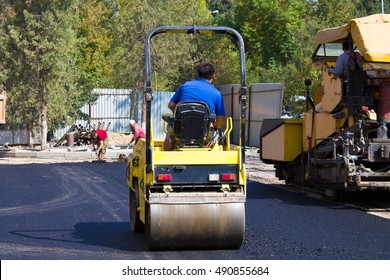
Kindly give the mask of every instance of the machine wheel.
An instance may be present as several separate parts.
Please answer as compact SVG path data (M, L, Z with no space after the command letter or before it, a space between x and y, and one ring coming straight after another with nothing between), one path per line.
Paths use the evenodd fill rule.
M129 202L130 216L131 228L133 232L137 232L142 231L144 227L142 221L141 223L139 211L137 211L137 210L139 206L139 202L138 193L133 191L132 189L129 189ZM133 184L136 190L138 188L138 184L135 179Z

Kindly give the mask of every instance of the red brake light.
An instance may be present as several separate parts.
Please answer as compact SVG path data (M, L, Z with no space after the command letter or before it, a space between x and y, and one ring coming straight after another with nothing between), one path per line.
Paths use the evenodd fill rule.
M236 179L236 175L233 173L223 173L221 176L221 180L224 181L232 181Z
M157 181L164 182L168 182L172 180L172 175L170 174L158 174L157 177Z

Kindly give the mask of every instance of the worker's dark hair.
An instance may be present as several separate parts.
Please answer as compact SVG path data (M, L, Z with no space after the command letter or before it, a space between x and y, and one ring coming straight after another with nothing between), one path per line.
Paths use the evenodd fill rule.
M97 132L96 131L92 131L91 133L91 137L94 138L97 136Z
M344 41L342 45L342 49L345 50L349 50L350 49L350 45L349 41Z
M197 66L197 71L199 78L203 78L209 80L213 78L215 73L215 69L213 64L209 62L205 62L200 64Z

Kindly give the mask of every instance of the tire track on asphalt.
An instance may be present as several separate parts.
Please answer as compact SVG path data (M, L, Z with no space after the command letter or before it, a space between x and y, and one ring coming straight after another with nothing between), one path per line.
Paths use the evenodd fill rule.
M88 197L95 200L98 204L118 222L123 222L123 218L118 215L118 212L120 212L120 208L127 209L128 207L128 196L122 199L118 199L118 192L110 191L109 188L109 181L103 179L104 177L95 172L91 170L85 169L85 172L81 179L78 178L77 182L83 184L83 191L87 193Z
M61 190L61 193L53 199L43 201L36 203L12 207L6 207L0 208L0 216L21 215L35 213L42 213L69 207L88 201L89 199L93 199L113 217L117 221L123 221L118 215L118 209L115 205L125 209L127 208L127 197L122 200L117 197L114 192L109 192L107 188L107 181L97 173L84 168L83 176L74 177L69 174L79 174L80 170L78 166L73 167L69 166L54 166L51 173L55 174L57 184L54 186Z
M20 206L0 208L0 216L19 215L34 213L40 213L47 212L61 208L71 207L82 202L83 198L79 195L80 193L78 189L73 187L73 185L69 184L69 180L66 175L62 169L69 168L65 167L55 167L53 171L56 175L56 182L58 182L57 187L61 188L61 193L55 198L37 203L29 204Z

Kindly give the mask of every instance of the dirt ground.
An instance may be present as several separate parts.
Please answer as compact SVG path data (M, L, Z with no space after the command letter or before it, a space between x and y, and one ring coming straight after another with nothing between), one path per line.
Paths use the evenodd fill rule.
M245 165L247 173L247 179L250 180L268 184L284 184L284 181L280 180L275 177L275 167L271 164L266 164L261 161L258 152L257 154L258 149L253 148L246 151Z

